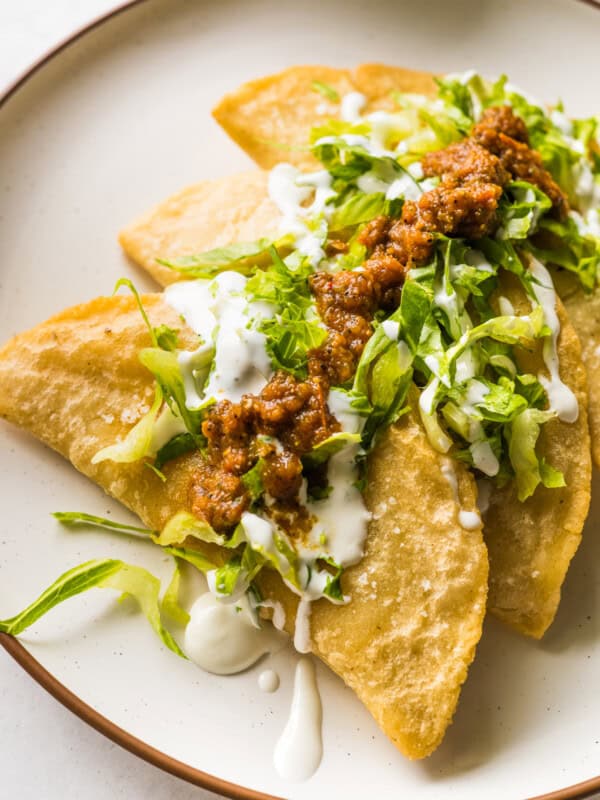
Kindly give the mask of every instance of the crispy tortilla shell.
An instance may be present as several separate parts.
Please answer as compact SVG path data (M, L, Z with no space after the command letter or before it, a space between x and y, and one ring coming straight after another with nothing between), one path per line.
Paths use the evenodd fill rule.
M319 119L325 120L340 117L340 98L352 91L362 92L367 98L366 111L393 108L392 91L431 93L436 89L431 74L378 64L363 64L352 70L318 66L295 66L279 73L248 82L225 96L213 110L213 116L232 138L261 167L267 169L282 161L301 167L314 168L319 164L307 149L309 131ZM334 99L314 89L315 82L324 83L336 92L339 99Z
M596 466L600 466L600 290L588 294L584 292L576 276L563 270L553 270L553 277L569 318L580 340L583 361L587 371L589 398L589 406L588 411L591 437L592 455Z
M119 238L122 247L132 260L142 266L162 287L182 278L179 273L158 263L157 258L166 260L197 253L241 241L249 241L274 233L280 216L278 210L270 200L267 191L268 173L259 171L252 171L216 180L205 181L186 188L155 207L121 231Z
M579 340L559 299L557 310L561 326L558 344L561 378L575 394L579 405L579 417L572 425L553 418L541 428L538 450L548 463L563 472L566 487L549 489L540 485L532 496L523 502L519 501L514 483L493 491L485 518L484 535L490 557L489 606L492 613L522 633L540 638L554 619L560 600L561 587L571 560L577 549L588 512L591 494L591 460L589 431L587 417L587 385ZM502 291L520 314L528 313L530 306L522 290L511 277L506 275ZM521 351L518 358L520 368L532 374L547 373L539 346L532 352Z
M314 652L351 686L398 748L410 758L425 757L439 744L452 717L463 681L480 637L487 592L487 556L480 529L467 531L458 525L458 505L440 470L441 456L433 452L417 419L411 413L386 432L370 460L367 502L374 514L363 560L345 574L344 590L352 595L352 602L340 608L321 600L313 605L311 631ZM91 459L98 450L123 436L148 407L153 397L153 379L138 361L137 351L151 341L132 297L102 298L68 310L10 341L0 352L0 415L63 454L74 466L139 515L146 525L159 529L173 513L188 507L188 486L198 456L185 455L165 465L166 483L141 463L119 464L108 461L93 465ZM182 346L195 347L196 338L157 294L142 298L151 322L179 328ZM287 629L293 633L296 598L274 573L263 578L263 590L285 606ZM456 465L461 505L469 510L475 507L475 484L466 470Z

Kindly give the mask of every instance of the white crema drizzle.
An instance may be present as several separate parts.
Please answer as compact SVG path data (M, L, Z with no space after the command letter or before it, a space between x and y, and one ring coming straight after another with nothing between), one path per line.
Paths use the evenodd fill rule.
M253 327L259 320L273 316L273 310L265 303L248 303L243 293L247 279L237 272L224 271L213 280L178 281L165 289L165 300L183 316L187 323L203 340L203 344L194 352L180 351L178 358L184 379L187 407L196 408L206 399L213 397L217 400L227 399L237 403L245 393L259 393L274 373L265 347L266 337ZM202 371L206 361L207 348L211 348L214 340L214 363L208 376ZM204 387L199 386L207 377Z
M234 603L225 603L216 599L211 592L206 592L197 599L190 610L190 618L185 631L183 648L187 656L204 670L215 674L226 675L234 674L245 670L277 646L274 631L259 627L246 596L242 596Z
M451 488L454 500L459 507L458 518L459 524L466 530L473 530L479 528L482 524L480 514L474 511L466 511L460 507L460 501L458 489L458 482L455 470L452 462L447 461L441 466L441 471L444 477Z
M325 255L323 247L327 234L327 226L325 220L316 223L314 218L327 213L326 202L336 194L331 187L332 180L328 170L322 170L311 173L304 173L290 164L282 163L275 166L269 174L268 187L269 197L281 213L279 228L282 235L290 234L294 236L296 250L308 258L313 267L317 267Z
M578 402L573 392L560 378L557 344L560 331L560 324L556 308L557 299L551 276L545 266L531 255L529 261L529 269L535 280L531 285L536 299L544 313L545 322L551 332L549 336L544 339L543 348L543 357L550 376L549 378L542 374L538 374L538 378L548 396L550 408L556 412L559 419L564 422L571 423L576 421L579 413Z
M322 708L313 662L303 657L297 664L294 685L294 690L289 719L275 748L274 757L275 768L282 778L294 782L305 781L315 773L321 761L323 752L322 737Z

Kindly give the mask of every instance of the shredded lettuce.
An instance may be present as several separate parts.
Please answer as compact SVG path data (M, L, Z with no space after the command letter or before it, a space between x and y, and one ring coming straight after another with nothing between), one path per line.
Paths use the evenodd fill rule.
M201 573L206 574L216 569L217 565L197 550L190 548L186 548L171 546L164 546L163 550L177 559L184 561L192 565Z
M241 479L253 502L259 499L264 493L263 479L262 478L265 465L264 459L259 458L253 467L244 474Z
M214 544L229 548L236 548L244 538L238 528L230 538L217 534L209 524L188 512L181 511L171 517L159 535L154 537L154 541L161 546L174 545L182 545L188 537L207 543Z
M381 192L369 194L365 194L361 192L356 192L350 194L333 212L330 222L330 229L334 231L357 225L381 215L390 215L390 203L386 199L385 194Z
M141 362L154 376L166 401L170 405L172 411L180 416L190 434L196 437L196 440L199 444L200 429L203 413L201 409L189 409L186 403L186 394L183 377L177 355L178 354L158 348L145 348L140 351L139 357ZM214 355L214 348L210 346L203 346L196 354L195 364L197 370L204 369L206 380Z
M275 242L269 238L262 238L252 242L240 242L201 253L182 257L174 260L159 258L157 263L174 270L189 278L211 278L223 271L233 269L247 274L252 272L256 267L252 260L264 255Z
M178 347L178 331L169 327L169 326L162 324L153 329L156 339L157 345L161 348L168 351L175 351Z
M134 597L155 631L167 647L181 657L186 658L172 636L163 625L161 620L159 599L160 581L145 569L114 559L88 561L65 572L31 604L18 614L0 622L0 631L15 636L23 632L59 603L94 587L115 589L121 593L121 598L128 596Z
M499 208L499 212L501 219L501 224L496 236L500 239L520 240L525 239L535 233L539 222L542 217L551 207L551 201L545 194L535 186L525 181L512 181L504 188L504 196Z
M414 355L405 341L394 341L388 336L384 325L379 325L366 344L358 364L352 388L353 395L368 399L369 413L364 427L362 440L365 448L371 445L378 430L396 420L404 410L406 397L411 384L413 372L412 365ZM400 331L404 331L407 325L403 317L402 301L400 307L388 318L387 322L397 323ZM418 312L410 302L413 323ZM414 293L414 298L418 304L419 292Z
M313 447L312 451L304 456L302 460L305 468L312 469L326 462L334 455L342 450L349 445L361 443L361 435L357 433L352 433L341 431L333 434Z
M590 292L595 289L600 269L600 238L588 233L582 233L577 225L576 218L572 216L561 222L551 219L544 219L540 224L540 231L541 237L532 242L528 242L527 246L541 262L556 265L576 274L579 278L585 291Z
M293 270L282 260L276 248L272 247L269 252L272 260L271 266L264 270L257 271L247 282L245 292L249 300L266 302L278 308L275 316L260 320L257 329L266 336L266 347L274 368L288 371L300 378L305 378L307 373L307 355L309 350L319 347L326 337L327 333L314 312L313 301L308 282L308 278L313 270L307 260L301 260Z
M175 458L197 449L197 440L191 433L182 433L175 436L159 449L156 455L154 466L157 470L161 470L164 465Z
M153 346L158 347L158 342L156 330L151 324L144 307L137 289L131 280L124 278L122 278L117 281L113 290L113 296L121 287L125 287L129 289L135 298L139 311L150 334Z
M133 526L118 522L94 515L81 512L55 512L51 515L60 522L67 525L87 525L100 527L119 532L141 534L148 536L158 533L148 528Z
M130 430L123 440L103 448L92 456L92 464L96 464L106 460L111 460L118 463L129 463L140 460L147 455L151 455L151 447L153 436L154 426L163 402L163 394L161 388L157 385L155 391L155 398L150 409Z
M161 612L175 623L184 627L189 622L190 616L187 612L181 605L179 599L181 580L181 560L175 557L175 568L170 582L163 596L161 604Z
M510 459L514 468L519 500L523 501L533 494L537 486L541 483L550 488L566 485L561 473L554 469L538 458L535 448L540 432L540 426L556 415L551 412L534 409L526 409L515 418L510 429L510 442L509 447Z
M188 562L204 573L215 569L216 565L200 552L189 548L173 546L159 541L160 535L159 531L136 526L132 526L105 518L80 512L56 512L52 515L62 523L68 525L85 525L103 528L128 535L144 535L152 542L160 544L167 553L175 557ZM186 534L182 533L178 536L174 534L172 529L165 539L170 538L178 544L185 542ZM177 515L172 518L173 528L177 527L182 521ZM196 522L203 524L190 514L189 526ZM208 525L209 533L212 529Z
M313 80L311 83L311 89L320 94L327 99L333 102L339 102L340 98L338 92L328 83L318 80Z
M391 183L394 178L405 173L395 159L388 156L378 156L366 149L366 144L349 144L345 139L339 138L325 141L321 140L317 141L313 147L314 154L334 179L339 179L345 182L354 181L366 172L374 172L377 177L384 181Z

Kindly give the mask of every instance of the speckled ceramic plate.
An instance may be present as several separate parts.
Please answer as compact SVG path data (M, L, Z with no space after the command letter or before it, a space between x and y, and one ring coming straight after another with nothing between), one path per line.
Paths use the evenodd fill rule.
M295 63L320 62L339 66L378 60L437 71L453 71L475 66L489 74L508 71L514 81L547 100L562 97L574 115L600 109L600 9L572 0L482 2L477 0L303 2L146 0L112 16L48 60L8 96L0 115L0 341L69 305L109 292L118 276L128 275L144 289L152 284L124 260L115 241L118 228L148 206L187 183L249 167L249 162L208 115L216 99L240 82ZM595 499L582 546L570 570L557 620L542 643L523 640L491 621L486 629L454 722L438 752L424 763L407 763L388 742L351 692L323 666L318 669L324 708L324 760L316 775L305 784L285 785L273 769L271 752L287 717L295 655L287 649L271 660L283 679L280 691L267 697L258 690L256 669L230 679L211 676L165 652L139 615L98 591L59 607L16 643L4 636L3 643L36 678L85 719L134 752L187 779L234 797L258 797L257 792L300 800L330 796L359 800L367 796L469 800L477 798L578 797L600 786L600 706L600 541L598 537L600 485L596 485ZM0 482L3 500L0 518L0 609L7 614L20 608L67 567L91 557L121 557L166 576L169 565L157 549L103 533L73 533L59 528L48 515L54 509L75 509L127 518L125 512L56 455L4 424L0 428Z

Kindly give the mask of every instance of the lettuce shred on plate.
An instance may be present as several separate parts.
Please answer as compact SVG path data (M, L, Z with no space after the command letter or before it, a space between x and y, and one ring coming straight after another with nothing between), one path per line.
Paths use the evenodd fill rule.
M550 488L564 485L563 475L536 453L540 428L556 416L572 422L575 401L557 373L555 298L547 261L575 274L586 292L596 289L600 254L600 152L597 118L569 120L560 105L549 112L503 78L493 83L473 73L440 79L437 98L396 93L396 111L360 115L360 96L344 119L323 120L310 133L310 147L322 168L309 174L280 163L270 174L270 196L283 215L278 235L160 262L185 277L213 316L195 351L181 351L176 330L148 325L152 346L141 350L140 359L157 381L154 403L124 439L100 451L94 460L145 461L162 481L164 464L188 452L201 451L206 457L194 490L193 511L180 511L161 532L137 529L180 561L188 561L206 574L213 594L231 602L250 589L256 606L261 596L253 580L265 564L277 570L290 588L306 598L346 602L339 580L344 568L359 559L368 518L361 497L366 457L382 430L406 412L411 385L420 389L419 411L432 447L455 457L500 486L515 480L520 501L532 495L540 484ZM156 579L135 567L106 561L88 563L62 576L31 608L1 626L9 632L20 632L61 599L93 586L109 586L135 594L162 641L178 651L161 624ZM359 511L354 550L343 547L330 522L343 507ZM550 378L529 373L520 366L519 349L531 350L542 340ZM193 541L222 545L231 555L216 565L193 549ZM191 324L194 309L174 289L165 295ZM163 603L178 618L177 573ZM104 524L99 518L62 514L64 522ZM334 90L319 81L314 90L330 98ZM516 311L510 292L524 300ZM234 362L240 375L227 374Z

